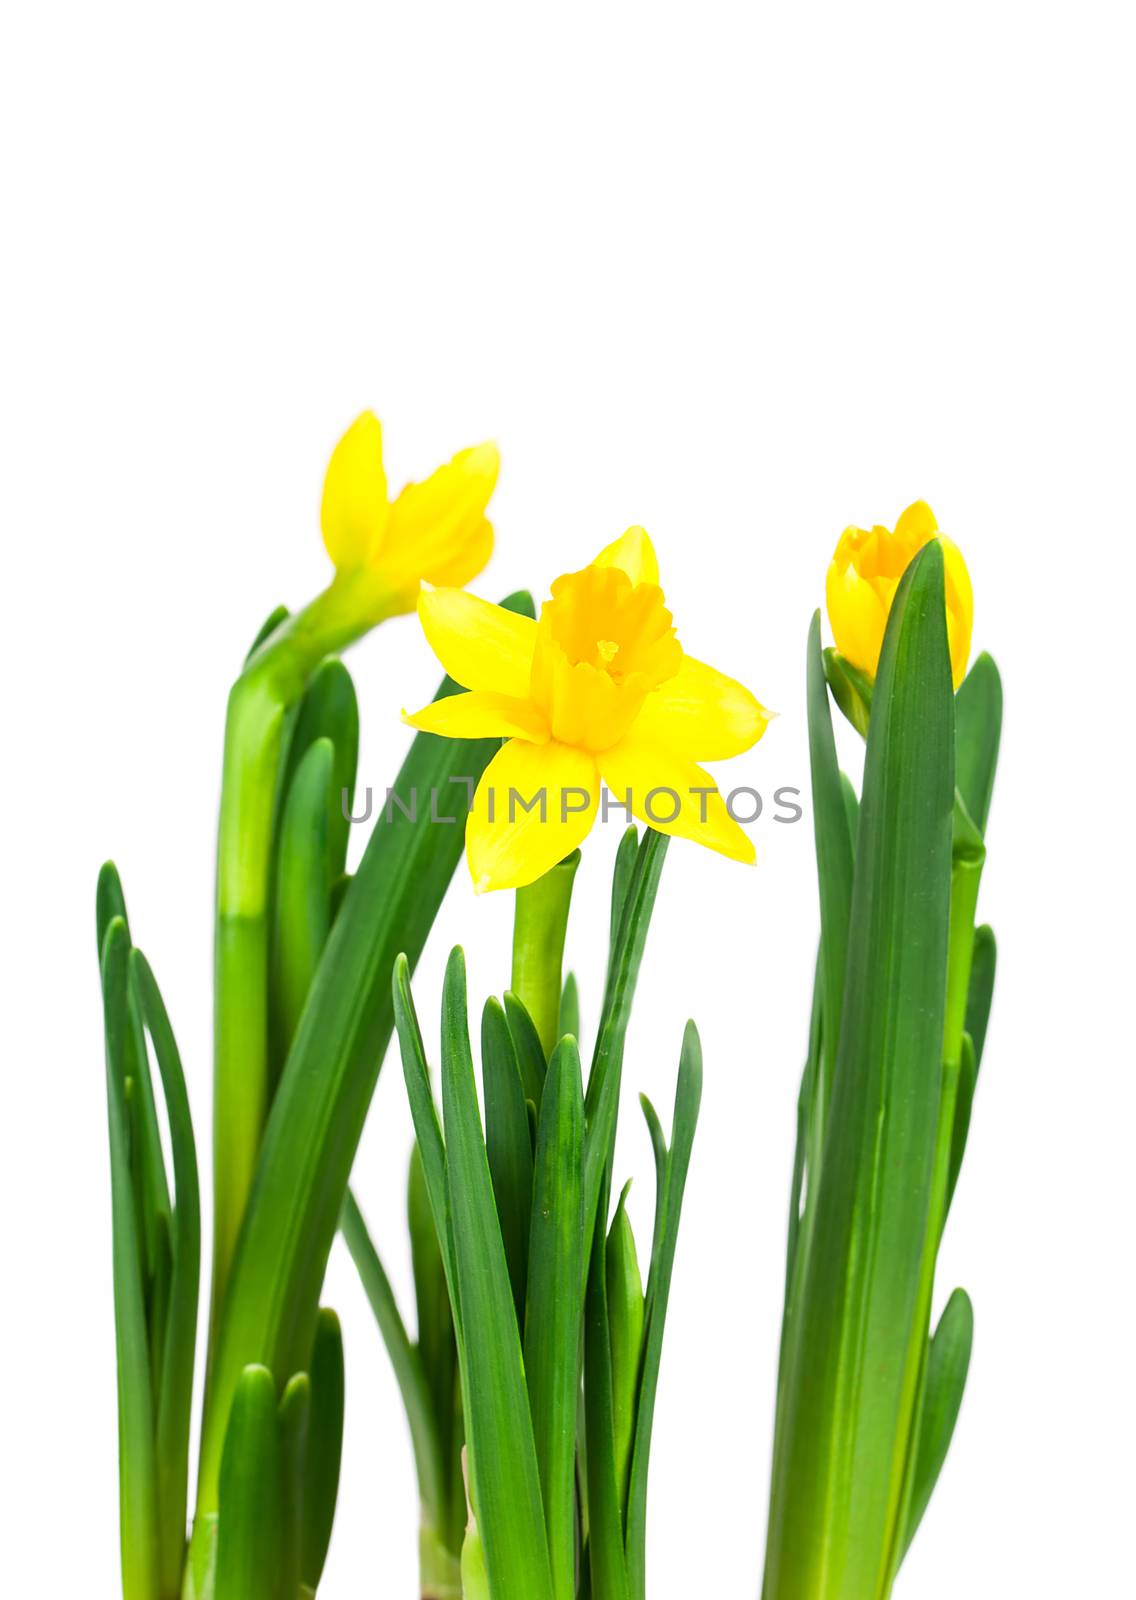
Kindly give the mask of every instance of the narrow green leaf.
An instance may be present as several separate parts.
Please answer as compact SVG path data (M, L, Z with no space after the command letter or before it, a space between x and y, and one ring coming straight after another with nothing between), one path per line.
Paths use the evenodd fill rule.
M626 899L634 873L639 852L640 840L637 828L633 822L625 829L619 844L614 865L610 906L609 973L619 939Z
M334 753L330 782L328 831L330 870L333 881L344 871L356 777L359 745L359 715L356 693L350 672L341 660L333 658L324 662L312 676L297 712L289 746L284 787L286 795L312 745L324 738L331 743Z
M945 1461L959 1413L968 1372L973 1340L973 1311L969 1297L963 1289L956 1289L948 1301L930 1344L913 1483L903 1544L905 1554L921 1522Z
M907 1451L926 1337L923 1269L938 1132L951 874L951 826L954 797L954 707L946 633L942 551L934 542L920 552L903 577L893 603L873 697L856 853L843 1015L824 1164L808 1204L806 1252L796 1278L774 1457L765 1594L773 1600L825 1585L828 1593L873 1595L887 1592L900 1528Z
M421 733L413 742L388 807L377 797L375 826L328 940L285 1066L264 1137L224 1304L203 1426L197 1512L204 1517L214 1508L224 1424L240 1372L249 1363L262 1362L274 1371L302 1371L314 1333L318 1299L351 1168L393 1022L392 972L399 952L416 961L462 851L470 788L500 746L498 740L462 741ZM505 606L531 616L531 598L514 595ZM458 693L458 685L446 679L441 694Z
M115 1306L119 1436L120 1535L124 1600L154 1600L160 1584L160 1526L153 1402L142 1268L142 1243L130 1166L130 1137L125 1074L129 1047L128 982L129 936L124 918L112 913L101 943L111 1179L114 1302Z
M151 1280L158 1268L159 1235L166 1231L171 1208L148 1056L137 1003L128 983L127 992L127 1025L122 1043L120 1082L132 1081L133 1091L127 1108L130 1127L131 1163L143 1253L144 1291L149 1302ZM106 862L100 872L96 892L96 913L100 961L109 922L118 916L123 922L129 950L130 933L121 881L113 862Z
M632 1447L636 1417L645 1317L645 1301L633 1231L625 1209L630 1180L622 1191L607 1240L605 1269L612 1381L615 1467L617 1490L621 1507L626 1505Z
M622 898L622 912L611 958L600 1025L587 1086L584 1197L586 1231L591 1230L612 1157L616 1134L623 1053L637 979L668 842L667 836L646 829ZM626 872L625 857L630 831L620 848L615 877Z
M311 1399L302 1487L303 1523L300 1544L300 1572L303 1583L314 1593L320 1581L330 1541L337 1501L342 1451L345 1399L345 1374L342 1335L338 1318L332 1309L320 1307L310 1359Z
M641 1107L647 1126L652 1145L656 1176L656 1186L652 1248L649 1276L655 1272L665 1228L666 1217L665 1213L668 1147L659 1117L647 1094L641 1093L639 1097Z
M822 652L824 673L839 708L851 725L866 739L868 732L873 691L872 680L831 647Z
M585 1347L584 1388L587 1459L588 1557L591 1592L605 1600L630 1600L624 1541L623 1507L617 1478L615 1416L609 1313L607 1299L605 1218L597 1212L589 1261L585 1305Z
M420 1493L434 1523L437 1527L446 1510L445 1459L441 1452L431 1395L420 1353L409 1338L391 1285L354 1196L349 1189L340 1226L384 1342L399 1388L410 1430Z
M255 637L246 657L246 663L251 660L260 648L289 616L289 611L286 606L280 605L271 612L265 620Z
M485 1115L485 1144L519 1327L524 1328L530 1216L533 1200L533 1153L527 1109L517 1056L504 1010L492 997L485 1005L482 1018L482 1068Z
M458 1397L457 1345L441 1249L430 1205L418 1144L412 1150L408 1173L407 1208L417 1312L417 1348L429 1392L433 1425L436 1431L444 1490L437 1504L430 1506L434 1527L451 1552L459 1552L465 1517L465 1494L460 1479L460 1453L463 1435Z
M688 1022L683 1039L676 1092L671 1147L668 1155L664 1231L657 1262L652 1265L646 1296L646 1324L627 1505L626 1536L627 1565L631 1600L644 1600L646 1589L646 1511L650 1449L666 1318L685 1188L699 1112L702 1090L702 1052L694 1022Z
M187 1502L189 1444L192 1415L201 1250L199 1181L194 1134L182 1063L164 1002L147 960L137 948L130 956L130 977L144 1023L149 1032L162 1081L170 1134L176 1201L172 1222L172 1266L166 1328L157 1383L156 1434L161 1531L163 1595L177 1594L184 1557Z
M546 1072L546 1058L535 1025L522 1001L508 990L503 996L505 1012L516 1053L525 1099L538 1111L541 1103Z
M560 1003L558 1038L570 1035L580 1043L580 1001L577 978L573 972L569 972L565 978Z
M484 1545L491 1588L496 1595L552 1600L552 1585L537 1462L518 1329L480 1119L467 1027L464 962L460 948L451 954L444 986L442 1028L442 1084L448 1187L455 1260L465 1343L467 1422L478 1525Z
M977 1081L977 1063L972 1040L968 1034L964 1033L961 1048L949 1163L946 1203L946 1209L949 1210L957 1184L967 1142Z
M443 1263L460 1351L461 1341L460 1301L454 1257L447 1176L447 1159L442 1130L433 1094L419 1025L410 988L409 967L405 957L398 957L393 976L394 1010L404 1074L425 1184Z
M584 1125L582 1074L576 1042L568 1035L554 1048L539 1117L535 1168L531 1192L531 1233L528 1252L528 1295L524 1339L524 1361L552 1573L553 1594L560 1600L575 1600L575 1447L581 1362L580 1342L585 1267L582 1168Z
M330 837L335 750L329 739L319 738L309 745L292 778L278 827L279 842L273 912L271 995L274 1057L281 1067L298 1024L331 924L332 867Z
M814 613L809 632L807 658L807 704L815 843L820 896L822 993L825 1022L822 1042L821 1071L815 1078L816 1097L810 1125L813 1178L819 1177L819 1157L823 1147L833 1089L848 953L848 934L853 882L853 853L845 788L838 765L820 638L820 611Z
M997 954L994 932L987 924L975 928L971 970L967 1002L965 1028L973 1043L977 1073L982 1060L995 980Z
M300 1589L300 1557L302 1530L304 1525L303 1506L311 1408L311 1380L307 1373L298 1373L288 1381L278 1407L278 1427L282 1482L281 1548L281 1582L282 1600L294 1600Z
M249 1366L242 1375L234 1395L221 1464L215 1600L282 1600L284 1519L283 1474L278 1430L276 1388L271 1372L260 1366Z
M970 816L981 833L985 833L993 790L1001 733L1003 701L1001 680L996 664L988 654L982 653L976 659L955 696L956 728L956 781Z

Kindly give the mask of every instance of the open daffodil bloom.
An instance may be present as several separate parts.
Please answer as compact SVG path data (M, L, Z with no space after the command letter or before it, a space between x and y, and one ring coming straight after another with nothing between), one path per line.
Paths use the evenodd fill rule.
M948 637L954 686L956 690L965 675L970 648L973 619L973 593L967 569L959 548L939 532L936 520L927 503L918 500L901 514L893 532L880 525L867 530L849 526L842 535L828 570L826 585L827 607L837 649L850 664L874 679L877 672L888 616L901 577L920 549L937 537L943 548Z
M740 755L762 737L769 715L744 686L683 652L666 606L653 547L644 530L633 527L582 570L559 577L536 622L449 587L422 593L417 607L428 640L447 672L469 692L441 700L406 719L420 730L451 737L508 739L478 784L467 826L467 856L476 889L520 888L534 881L574 849L588 833L599 810L601 779L614 803L661 832L686 837L739 861L753 862L753 844L732 817L712 778L697 763Z

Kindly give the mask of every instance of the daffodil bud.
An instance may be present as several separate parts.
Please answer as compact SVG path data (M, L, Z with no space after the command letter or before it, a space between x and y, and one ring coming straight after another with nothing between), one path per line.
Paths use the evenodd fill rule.
M361 575L360 603L372 602L374 591L383 594L385 615L414 610L422 581L459 588L482 571L493 549L493 533L486 512L500 470L497 447L486 443L460 452L423 482L409 484L391 502L383 460L381 424L369 410L358 417L335 447L326 473L321 510L321 523L325 546L340 576Z
M838 652L852 667L875 679L888 616L900 579L917 552L936 537L943 546L948 636L954 685L958 687L964 677L969 656L973 619L973 593L967 568L958 547L938 532L938 525L929 506L921 500L905 509L892 532L880 525L867 530L849 526L841 536L828 571L826 583L827 610Z
M621 1197L608 1237L605 1264L609 1332L611 1352L616 1482L622 1500L626 1492L636 1417L638 1383L645 1314L644 1295L633 1232L625 1208L626 1188Z

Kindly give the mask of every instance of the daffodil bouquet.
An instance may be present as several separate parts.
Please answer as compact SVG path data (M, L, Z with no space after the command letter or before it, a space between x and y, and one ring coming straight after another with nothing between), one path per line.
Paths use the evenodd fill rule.
M538 620L525 594L493 607L462 592L492 548L486 512L498 465L491 446L467 452L389 502L378 423L368 413L340 441L327 472L321 523L336 577L303 611L269 616L232 688L226 721L217 874L212 1284L195 1507L186 1536L201 1241L196 1146L181 1064L155 978L132 938L117 872L104 867L96 899L106 1030L118 1364L122 1569L125 1600L279 1600L316 1592L336 1507L345 1382L338 1321L319 1301L330 1244L341 1222L377 1314L406 1400L420 1486L423 1594L510 1597L643 1596L647 1471L665 1313L702 1079L694 1026L683 1040L671 1139L644 1101L659 1179L645 1290L624 1203L611 1207L619 1087L632 1000L669 834L750 861L754 852L700 762L740 754L763 734L767 716L743 686L683 654L662 595L651 541L637 528L555 584ZM419 731L354 875L344 869L359 733L354 687L337 653L380 621L415 608L447 674L435 703L407 720ZM517 891L511 989L482 1013L483 1122L475 1087L460 950L448 967L441 1030L440 1119L408 982L463 846L477 887ZM417 1139L408 1198L419 1326L411 1341L347 1181L383 1055L396 1025ZM607 980L586 1086L580 1064L578 1003L561 970L576 855L600 809L601 778L647 830L630 829L616 860ZM174 1173L166 1173L151 1053L165 1100Z

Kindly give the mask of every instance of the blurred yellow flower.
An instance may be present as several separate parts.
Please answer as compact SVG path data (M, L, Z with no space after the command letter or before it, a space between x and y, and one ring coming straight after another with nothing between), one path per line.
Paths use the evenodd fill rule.
M927 503L919 501L908 507L898 519L894 532L880 526L867 530L849 526L842 534L827 573L825 598L837 651L856 668L875 678L888 615L900 578L917 552L937 536L944 550L947 626L953 680L956 689L965 675L970 649L973 618L973 591L965 563L959 549L938 531L936 519Z
M654 550L644 529L631 528L583 570L558 577L536 623L449 586L422 593L417 607L428 641L447 672L469 692L435 702L405 720L418 729L450 737L508 739L483 773L467 824L467 855L476 890L518 888L534 881L574 849L589 832L599 810L601 778L612 801L661 832L684 836L743 863L755 860L753 847L699 761L731 758L749 749L764 733L769 715L743 686L683 652L665 604Z
M382 452L382 427L373 412L365 411L351 426L333 450L324 485L320 518L325 546L340 575L366 574L378 581L390 599L386 614L415 609L421 579L437 585L461 586L481 572L492 552L493 532L485 512L497 480L499 459L495 445L485 444L462 451L423 482L406 486L392 503L389 499Z

